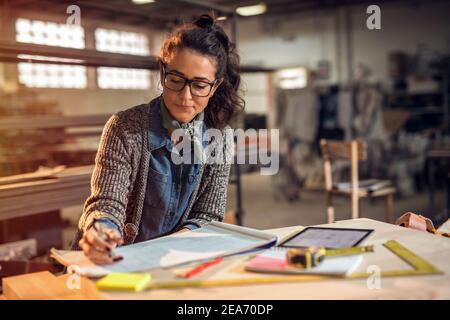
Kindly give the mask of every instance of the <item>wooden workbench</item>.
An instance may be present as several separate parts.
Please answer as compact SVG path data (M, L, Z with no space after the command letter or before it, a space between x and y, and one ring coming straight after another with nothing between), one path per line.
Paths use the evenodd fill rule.
M357 219L340 221L327 226L350 228L367 228L376 230L366 240L363 244L373 244L376 252L365 254L363 262L356 272L366 272L368 267L376 265L383 271L389 270L410 269L408 265L381 245L389 240L395 240L432 264L443 272L444 274L407 277L382 277L379 289L369 289L367 279L337 279L315 280L269 284L192 288L166 289L150 290L138 293L127 293L97 292L79 293L79 297L111 299L170 299L174 300L199 299L205 300L218 299L229 300L262 299L388 299L450 299L450 239L369 219ZM240 266L247 256L229 257L222 263L206 271L203 276L207 279L221 279L254 276L256 274L244 274ZM283 238L304 227L299 226L286 228L266 230ZM25 280L16 284L27 296L29 291L24 285L29 287L33 281ZM76 293L69 295L65 292L66 296L50 297L58 299L71 299ZM161 279L157 272L152 272L152 278L156 280ZM84 290L89 287L94 288L90 280ZM58 278L65 282L67 274ZM47 293L46 298L51 296Z
M155 290L138 293L102 293L106 299L220 299L228 300L241 299L397 299L450 299L450 239L408 229L369 219L356 219L340 221L326 226L375 229L375 232L363 243L376 245L384 243L388 240L396 240L440 269L445 274L439 275L387 278L381 278L381 289L369 289L367 285L367 279L350 280L344 279L273 284L198 288L190 288ZM409 268L401 260L386 249L382 248L374 254L366 255L363 263L357 271L366 272L368 265L378 265L382 270L389 269ZM282 237L287 236L293 232L302 229L302 226L266 230ZM231 276L229 271L227 276Z

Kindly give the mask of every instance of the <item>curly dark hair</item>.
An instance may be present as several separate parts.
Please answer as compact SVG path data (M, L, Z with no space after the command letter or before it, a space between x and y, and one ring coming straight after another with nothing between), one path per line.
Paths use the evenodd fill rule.
M182 48L187 48L192 49L201 54L214 58L216 62L216 79L223 78L223 81L209 101L208 105L205 109L205 120L211 127L222 129L239 113L243 111L245 104L239 89L240 83L240 77L239 56L236 52L236 48L222 28L216 24L211 16L205 14L201 16L192 23L183 25L174 31L170 36L165 39L161 49L160 56L161 66L169 61L172 57L175 51Z

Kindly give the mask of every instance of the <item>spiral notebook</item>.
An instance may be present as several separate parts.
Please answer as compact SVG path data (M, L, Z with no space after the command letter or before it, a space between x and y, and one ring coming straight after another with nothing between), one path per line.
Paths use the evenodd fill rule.
M335 257L326 257L322 263L314 268L304 269L295 268L289 265L286 260L286 252L289 248L275 247L263 252L257 255L248 262L245 266L246 271L270 273L300 274L317 275L324 275L340 277L346 277L355 271L361 263L363 259L363 255L359 255Z

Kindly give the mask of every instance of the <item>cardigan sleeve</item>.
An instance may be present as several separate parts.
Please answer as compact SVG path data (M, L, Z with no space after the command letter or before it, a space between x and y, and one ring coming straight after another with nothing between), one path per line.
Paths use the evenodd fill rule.
M122 236L130 187L130 178L132 169L129 151L127 148L127 143L120 125L119 118L117 115L113 115L108 121L104 127L98 150L96 156L94 169L91 180L91 193L84 205L83 212L79 222L79 229L83 232L92 225L93 221L97 219L107 219L116 225Z

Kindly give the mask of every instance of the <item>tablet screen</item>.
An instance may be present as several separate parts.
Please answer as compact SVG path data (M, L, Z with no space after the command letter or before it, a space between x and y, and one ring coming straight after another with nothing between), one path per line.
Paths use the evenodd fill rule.
M346 229L330 228L308 227L286 240L281 246L288 247L300 247L319 246L327 248L337 248L352 247L357 245L373 231L368 229Z

